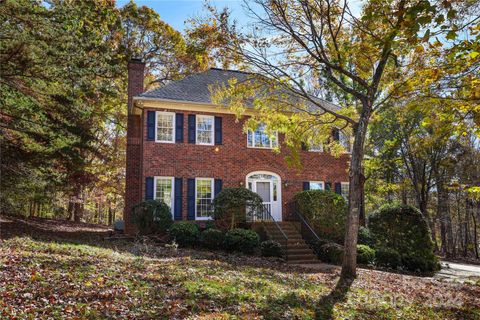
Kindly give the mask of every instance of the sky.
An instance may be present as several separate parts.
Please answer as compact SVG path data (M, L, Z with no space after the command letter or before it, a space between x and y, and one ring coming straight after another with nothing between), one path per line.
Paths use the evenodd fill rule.
M174 1L168 0L138 0L134 2L139 6L147 6L155 10L160 15L161 19L169 24L177 30L182 31L185 29L184 22L190 18L205 15L208 13L204 10L204 0L178 0ZM241 0L212 0L208 2L219 8L227 7L231 10L233 19L234 18L242 25L246 24L248 20L244 13ZM121 7L122 6L129 2L129 0L117 0L117 6Z

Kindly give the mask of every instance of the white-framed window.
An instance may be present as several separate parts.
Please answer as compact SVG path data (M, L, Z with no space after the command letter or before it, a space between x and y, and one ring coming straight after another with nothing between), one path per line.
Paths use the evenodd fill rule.
M214 116L200 115L196 115L196 144L205 145L214 145Z
M156 142L171 143L175 143L175 113L171 112L164 112L156 111Z
M255 131L248 130L247 135L247 146L254 148L274 148L278 146L278 132L275 132L275 136L271 138L266 132L266 127L264 124L260 124Z
M196 220L210 220L213 212L214 185L214 178L195 178L195 208Z
M349 182L341 182L341 195L345 198L343 199L348 200L349 194Z
M174 177L165 177L155 176L154 179L154 200L161 200L167 204L170 208L173 213L174 193Z
M323 152L323 144L321 143L313 143L309 146L308 151L315 152Z
M351 152L351 137L342 131L339 131L339 143L345 148L347 153Z
M325 188L324 182L322 181L311 181L309 182L310 188L310 190L324 190Z

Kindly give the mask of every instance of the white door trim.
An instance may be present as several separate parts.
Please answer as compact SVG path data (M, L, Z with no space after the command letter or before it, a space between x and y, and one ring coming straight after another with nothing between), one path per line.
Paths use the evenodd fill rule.
M274 197L273 192L273 181L268 179L254 179L255 183L258 182L270 182L271 209L271 214L273 218L277 221L283 221L282 208L282 184L281 177L277 174L273 172L267 171L253 171L246 175L245 181L245 185L248 189L249 178L253 175L258 174L265 174L273 176L278 179L277 192L277 200L273 201ZM256 193L256 184L254 187Z

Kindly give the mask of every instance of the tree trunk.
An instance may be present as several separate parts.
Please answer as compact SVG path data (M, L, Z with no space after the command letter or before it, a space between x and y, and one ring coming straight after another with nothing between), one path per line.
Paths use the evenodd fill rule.
M72 197L70 197L67 210L68 214L68 216L67 220L71 221L73 219L74 209L74 203L71 198Z
M473 222L473 228L474 246L474 251L476 259L479 259L478 244L477 227L477 223L474 211L472 209L471 213Z
M355 138L352 151L351 157L349 177L349 210L347 218L346 231L344 247L345 251L341 273L341 279L347 279L356 277L357 255L357 246L359 222L359 217L363 201L362 200L365 180L363 164L364 150L364 143L371 111L368 106L364 106L359 122L353 129Z

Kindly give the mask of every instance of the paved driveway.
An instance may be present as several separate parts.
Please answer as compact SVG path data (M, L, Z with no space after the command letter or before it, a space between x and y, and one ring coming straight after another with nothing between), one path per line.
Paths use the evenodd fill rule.
M442 269L435 275L435 278L441 279L452 280L463 282L470 280L476 280L480 279L480 265L472 265L442 261L441 262Z

